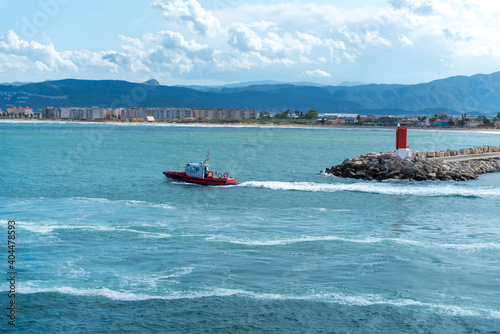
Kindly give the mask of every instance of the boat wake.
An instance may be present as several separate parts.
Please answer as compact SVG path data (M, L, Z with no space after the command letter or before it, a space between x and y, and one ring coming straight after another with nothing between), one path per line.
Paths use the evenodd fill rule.
M472 197L479 197L483 198L500 197L500 188L488 188L482 187L468 188L456 185L430 184L417 185L414 183L403 183L399 184L393 183L368 182L350 183L337 183L333 184L329 183L297 182L265 181L248 181L238 186L253 188L262 188L274 190L315 192L325 192L329 193L342 192L357 192L386 195L413 196L425 196L432 197L449 196Z

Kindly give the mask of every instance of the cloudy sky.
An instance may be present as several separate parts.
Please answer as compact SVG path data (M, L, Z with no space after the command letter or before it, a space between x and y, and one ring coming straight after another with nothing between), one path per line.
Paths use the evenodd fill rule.
M67 78L92 79L113 79L140 82L154 78L164 85L189 84L221 84L248 81L270 80L335 84L347 81L370 83L418 83L451 76L500 71L500 2L488 0L312 0L308 1L248 0L28 0L19 1L0 0L0 82L53 80Z

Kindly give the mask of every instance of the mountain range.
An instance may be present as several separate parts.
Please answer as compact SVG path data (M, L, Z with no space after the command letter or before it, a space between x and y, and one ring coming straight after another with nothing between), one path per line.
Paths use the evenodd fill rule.
M347 82L345 86L322 86L306 83L254 82L215 87L201 86L163 86L153 79L144 83L110 80L83 80L69 79L37 83L15 84L0 84L0 106L3 110L11 106L29 106L35 111L49 106L60 107L176 107L199 108L250 108L262 111L278 112L288 109L304 111L315 109L322 113L364 113L402 115L431 114L443 112L458 114L465 112L469 114L497 114L500 110L500 71L489 75L457 76L414 85L386 84L367 84L353 85Z

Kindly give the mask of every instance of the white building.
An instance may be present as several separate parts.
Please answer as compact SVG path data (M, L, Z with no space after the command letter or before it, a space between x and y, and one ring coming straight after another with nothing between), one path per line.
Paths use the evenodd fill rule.
M88 108L87 111L87 119L100 120L105 119L106 117L106 110L101 108L95 107L91 108Z
M29 117L31 117L33 116L33 112L32 108L26 107L11 107L6 110L8 114L19 116L17 115L23 115L23 114Z

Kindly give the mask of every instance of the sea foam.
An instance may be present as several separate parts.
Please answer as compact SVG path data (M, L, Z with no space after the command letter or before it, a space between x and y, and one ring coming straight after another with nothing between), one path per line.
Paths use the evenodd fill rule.
M382 241L382 239L369 237L364 239L348 239L335 236L303 236L295 238L280 239L268 240L257 240L241 239L229 237L221 235L217 235L206 238L207 241L226 242L236 244L246 245L253 246L266 246L287 245L297 243L311 242L330 241L339 241L359 243L377 243Z
M293 182L269 181L249 181L241 184L242 187L259 188L264 188L274 190L317 192L326 192L330 193L339 192L360 192L386 195L413 196L427 196L431 197L448 196L475 197L500 197L500 188L487 188L483 187L467 188L455 185L433 184L417 185L414 183L405 183L399 184L391 183L369 182L347 183L333 183Z
M500 243L489 242L485 243L460 243L452 244L448 243L444 244L427 241L424 242L405 238L383 238L379 237L351 238L328 235L326 236L305 236L275 239L260 239L254 240L247 238L238 238L222 235L214 235L204 238L210 242L224 242L234 244L250 246L280 246L301 243L328 242L359 243L357 244L377 244L381 243L405 245L420 248L430 248L447 249L465 251L500 250Z
M84 231L115 232L124 232L144 235L145 237L158 238L168 238L172 236L170 234L162 233L157 233L139 230L126 227L116 226L90 225L60 225L56 223L46 223L18 222L18 227L29 231L35 233L44 234L51 233L58 230L80 230Z
M110 204L120 204L128 206L137 207L148 207L168 209L173 209L173 207L166 204L158 203L152 203L143 201L135 200L111 200L103 198L98 198L76 197L72 197L70 198L65 198L68 200L74 200L78 201L99 203Z
M425 302L412 299L394 299L382 295L370 294L322 293L317 293L301 295L276 293L268 293L248 291L241 289L215 288L210 288L192 291L168 291L164 294L150 295L143 293L124 291L117 291L105 287L89 289L68 287L36 287L27 285L29 286L20 287L19 293L24 294L49 293L56 293L87 297L103 297L112 300L134 302L149 300L181 300L196 299L212 297L236 297L275 301L292 301L296 300L318 302L352 306L359 306L363 307L375 305L387 305L399 308L414 307L429 309L448 315L486 318L493 319L500 319L500 310L486 309L478 307L465 307L457 305L451 305L439 303Z

